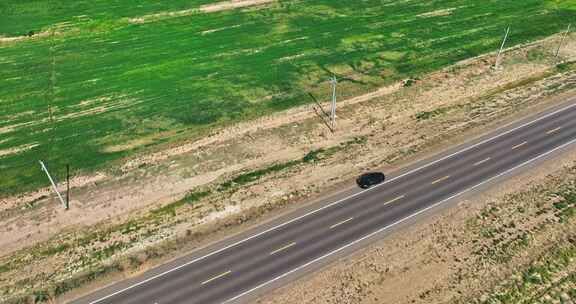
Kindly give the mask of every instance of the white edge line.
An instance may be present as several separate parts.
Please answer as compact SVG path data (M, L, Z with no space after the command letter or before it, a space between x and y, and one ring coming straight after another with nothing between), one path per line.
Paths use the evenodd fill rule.
M576 142L576 139L575 139L545 153L535 157L501 173L453 195L434 204L418 211L391 224L377 230L359 239L353 241L343 246L328 253L302 265L257 286L223 302L223 304L236 300L258 289L270 284L310 265L329 256L339 252L364 240L369 238L403 222L440 205L452 199L491 181L502 176L527 164Z
M102 301L128 290L141 285L172 272L202 260L213 255L214 255L264 234L282 227L308 216L335 205L354 197L382 186L402 177L413 173L464 152L503 136L519 129L537 122L573 107L576 106L576 102L572 104L547 114L534 120L530 121L490 138L484 140L453 153L409 171L375 186L361 191L336 201L288 221L275 226L227 246L173 268L156 275L98 299L88 303L89 304L95 304ZM504 128L517 122L513 122L498 129Z

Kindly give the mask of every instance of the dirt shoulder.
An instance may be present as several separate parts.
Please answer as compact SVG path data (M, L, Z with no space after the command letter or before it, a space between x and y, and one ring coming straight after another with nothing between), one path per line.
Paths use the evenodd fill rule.
M492 57L479 57L411 82L411 86L394 85L366 95L340 102L337 132L331 133L326 127L326 117L320 107L328 108L326 104L301 107L219 131L201 140L130 161L120 168L77 179L70 211L63 211L48 189L1 201L0 210L0 301L34 292L48 298L89 283L102 274L117 273L130 276L228 233L244 229L259 219L286 206L293 207L320 195L335 185L345 185L360 172L378 167L390 172L409 162L486 131L511 119L554 104L576 94L576 71L572 64L557 65L551 55L558 39L554 37L530 46L508 52L503 63L504 69L495 71L491 68ZM572 39L561 55L565 61L576 60L576 43Z

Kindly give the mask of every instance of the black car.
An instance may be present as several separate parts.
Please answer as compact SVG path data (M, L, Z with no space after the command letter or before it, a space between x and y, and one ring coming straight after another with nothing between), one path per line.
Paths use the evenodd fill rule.
M359 187L365 189L377 184L381 183L385 180L385 176L383 173L379 172L371 172L360 175L356 180Z

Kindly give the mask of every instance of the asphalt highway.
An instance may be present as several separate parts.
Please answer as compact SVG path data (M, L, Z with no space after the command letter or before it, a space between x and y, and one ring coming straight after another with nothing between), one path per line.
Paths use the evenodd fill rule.
M205 255L181 259L169 268L147 274L133 280L108 287L73 302L95 304L121 303L126 304L157 304L224 303L241 302L255 293L292 274L303 271L366 239L391 228L487 182L494 181L515 170L551 154L576 142L576 106L572 104L545 114L507 130L500 130L487 136L485 140L464 147L460 150L430 161L372 188L324 205L304 214L286 216L284 222L264 230L256 228L243 239L231 244L224 242L217 244Z

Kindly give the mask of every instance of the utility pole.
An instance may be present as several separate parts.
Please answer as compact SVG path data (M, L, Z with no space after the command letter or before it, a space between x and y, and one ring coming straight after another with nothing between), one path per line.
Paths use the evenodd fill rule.
M55 191L59 199L66 210L68 210L68 205L64 200L62 196L58 190L54 181L48 170L42 160L39 160L40 166L41 164L42 169L46 174L49 180L50 181L54 191Z
M561 40L558 46L555 56L555 58L558 58L560 50L563 45L565 40L569 34L570 33L571 25L572 24L569 24L567 29L565 33L562 34Z
M501 55L503 51L504 47L508 37L510 29L510 27L508 26L506 31L505 36L503 40L499 51L497 56L495 65L495 69L497 69L499 68Z
M332 94L331 113L331 124L332 132L336 131L335 130L336 110L336 94L337 80L335 76L333 76L331 80L332 88Z

